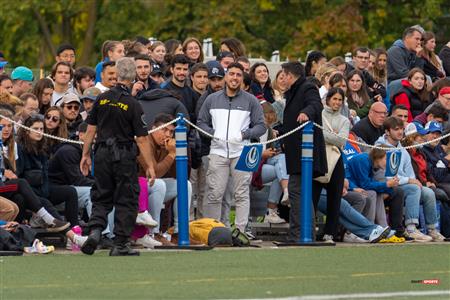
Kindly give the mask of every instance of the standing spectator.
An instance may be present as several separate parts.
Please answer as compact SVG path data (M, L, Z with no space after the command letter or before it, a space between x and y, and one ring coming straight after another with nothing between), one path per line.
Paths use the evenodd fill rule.
M284 95L287 90L287 86L285 80L285 75L283 71L279 70L276 75L274 83L272 85L273 90L274 94L274 99L275 101L271 104L274 109L277 115L277 122L278 124L282 124L283 118L283 113L286 103L285 95Z
M235 58L241 57L245 57L246 55L246 51L245 46L239 39L231 37L232 38L226 38L221 41L220 50L221 51L228 51L233 53Z
M272 87L268 68L264 63L255 63L251 68L249 74L252 80L252 82L250 86L252 94L258 97L261 97L270 103L272 103L275 101L274 96L274 92Z
M170 39L165 42L166 54L164 58L165 64L168 67L163 70L165 74L166 78L171 76L170 68L170 64L174 56L178 54L184 54L183 51L183 47L181 41L174 39Z
M429 94L426 88L426 76L423 70L417 68L413 68L408 74L407 80L401 80L402 88L392 97L393 101L392 106L401 104L405 106L408 110L408 122L412 122L414 118L423 112L430 103L429 98Z
M27 118L31 116L39 113L39 103L37 98L34 94L28 93L24 93L26 94L22 94L20 98L23 102L23 107L22 111L19 116L19 122L23 123Z
M13 84L12 80L10 76L6 74L0 74L0 89L2 89L11 94L12 94L13 90Z
M89 67L80 67L75 70L74 75L73 84L74 86L74 90L78 96L81 96L86 89L94 86L95 84L95 70Z
M116 85L117 81L117 69L115 63L115 61L108 61L103 63L101 74L101 81L96 83L95 87L99 89L100 89L101 92L105 92Z
M347 97L348 84L344 75L340 73L336 73L330 77L329 82L329 86L332 88L340 88L344 93L344 101L341 107L340 111L343 116L349 119L353 126L354 122L353 116L356 116L356 112L354 110L350 111L348 104Z
M323 64L327 62L326 56L321 52L319 51L311 51L307 56L305 66L306 77L313 76L315 76L315 74L318 68Z
M404 128L405 126L405 129L409 122L408 121L409 111L407 107L404 105L400 104L394 106L391 111L391 116L395 117L399 119L404 123Z
M114 62L121 58L125 56L125 51L124 46L121 42L117 41L105 41L102 46L102 61L97 64L95 68L95 83L97 83L101 81L101 75L103 68L103 63L110 61L114 61Z
M368 70L372 76L373 76L374 80L386 87L387 85L387 51L381 48L378 48L374 50L375 54L375 61L372 68Z
M238 143L260 137L265 131L264 119L262 109L257 99L252 95L240 90L243 78L243 68L239 63L234 63L229 66L228 72L225 76L226 88L207 97L200 111L198 125L204 130L217 137ZM218 220L221 216L222 199L228 182L228 178L231 174L236 206L236 227L243 233L248 221L250 203L249 194L249 188L251 173L236 170L235 166L242 151L242 146L216 140L212 140L209 158L209 164L207 176L208 191L205 216ZM221 114L222 110L227 110L229 114Z
M367 116L369 112L370 108L373 103L369 97L363 75L360 70L354 70L349 72L347 76L348 85L347 96L349 108L350 110L354 110L359 118L363 118Z
M198 99L206 90L208 83L208 69L205 63L196 63L191 69L190 75L192 86L192 88L195 94L195 100L194 102L196 106L196 104Z
M13 87L11 92L13 96L19 97L23 94L31 91L34 78L32 71L28 68L23 66L19 66L13 70L11 74L11 78L13 83Z
M195 122L196 119L195 114L194 92L187 84L187 80L189 65L189 61L188 57L182 54L178 54L173 57L171 64L170 70L173 75L169 82L167 82L163 89L170 91L176 98L180 100L183 105L185 106L189 113L189 117L192 122Z
M434 81L440 78L444 78L446 74L443 68L441 59L434 53L436 46L436 41L434 33L428 31L423 33L422 38L422 50L418 55L424 60L424 64L423 69L426 75L430 76L433 81Z
M55 58L56 62L65 62L67 63L73 68L75 64L76 60L75 49L72 45L68 44L63 44L58 47L58 48L56 52L56 56Z
M439 53L439 56L442 62L443 68L446 74L450 74L450 42L447 43L447 44L443 46Z
M138 55L133 59L135 59L136 71L136 80L133 86L132 91L132 95L138 98L144 93L148 91L160 87L150 76L151 70L152 72L152 67L150 59L147 55Z
M39 104L39 112L40 114L44 114L47 110L47 109L51 107L51 103L54 89L53 81L47 78L42 78L37 81L32 91L33 94L37 97Z
M387 62L388 78L388 82L398 79L406 78L410 70L416 67L423 68L423 60L417 56L422 49L421 45L422 33L417 27L408 27L403 33L402 40L396 40L387 52L388 56Z
M182 48L184 54L186 55L190 62L189 65L191 66L195 64L196 63L203 62L204 60L204 56L201 43L200 43L198 39L191 37L186 39L183 43Z
M78 127L83 120L80 114L81 101L77 95L71 93L63 96L61 106L64 116L67 122L68 135L70 139L77 139L77 131Z
M241 64L242 65L244 69L244 73L248 74L250 72L250 68L251 64L248 58L244 56L241 56L236 58L236 62Z
M424 127L427 123L431 121L435 121L442 124L446 124L448 121L448 117L449 113L447 109L445 109L439 101L435 102L428 107L426 111L419 115L414 118L414 122L418 123ZM450 93L450 88L449 90L449 95Z
M51 106L45 113L44 128L44 132L58 137L64 138L68 138L67 123L66 119L61 108L57 106ZM61 142L55 139L50 139L46 142L50 153L54 153L56 151L57 147Z
M85 90L84 91L80 99L82 103L84 110L84 111L80 113L81 116L83 120L85 120L92 109L97 97L101 92L98 88L92 87L90 87Z
M383 124L388 114L387 109L385 104L380 102L375 102L370 108L368 116L362 119L353 127L351 131L359 138L363 140L366 143L372 145L376 142L379 137L383 135L384 132L383 128Z
M346 74L348 66L351 66L347 63L346 63L344 58L340 56L336 56L338 57L333 57L329 62L334 65L335 65L338 70L344 74Z
M52 97L52 105L59 105L62 98L66 93L73 92L73 90L70 86L70 82L73 77L73 70L69 63L61 61L56 63L52 68L51 77L54 83L54 91Z
M289 90L285 93L286 97L286 106L284 111L283 128L283 132L287 132L296 128L302 123L308 121L312 121L322 125L321 113L323 108L318 90L314 85L306 80L305 70L303 66L300 62L289 62L281 65L285 75L285 80ZM300 205L299 201L301 192L301 165L298 158L301 157L301 149L299 146L302 140L302 133L298 131L285 138L284 142L286 159L287 171L289 175L288 191L291 208L290 211L290 218L289 239L295 241L299 241L300 230L299 217L300 209ZM314 128L314 140L313 165L313 177L323 176L327 171L327 164L324 138L321 130Z
M319 87L319 93L322 100L324 100L330 87L329 84L329 80L334 74L339 72L335 66L333 64L329 63L324 63L319 67L315 73L315 78L317 78L318 79L320 83Z
M222 51L217 54L216 59L226 71L229 65L235 61L235 57L233 53L231 52L226 51Z
M151 58L152 62L158 64L163 67L165 63L164 59L167 51L165 45L161 41L157 41L152 43L149 49L149 54Z

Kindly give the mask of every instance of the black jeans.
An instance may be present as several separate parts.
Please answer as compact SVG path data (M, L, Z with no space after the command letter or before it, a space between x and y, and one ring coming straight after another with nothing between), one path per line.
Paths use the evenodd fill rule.
M404 191L400 188L394 187L393 192L385 201L385 206L389 207L389 219L390 227L400 233L404 232L403 220L404 198Z
M115 208L114 221L114 225L115 244L119 245L127 242L134 228L138 210L138 201L139 189L137 172L136 153L130 149L124 148L118 148L116 154L109 146L100 146L97 150L95 156L95 182L91 191L92 209L92 213L88 224L91 231L94 229L104 230L107 225L107 215ZM115 154L120 156L119 160L113 158Z
M64 214L67 221L71 223L71 227L75 226L79 224L78 217L78 196L76 190L71 186L65 185L61 185L49 184L49 196L48 198L52 204L57 205L65 202L65 209ZM41 201L45 202L45 198L41 199Z
M327 191L327 205L326 222L324 230L324 234L328 234L336 238L338 230L339 220L340 207L343 189L345 174L344 166L342 156L341 156L337 162L330 179L329 183L324 184L317 181L313 180L313 195L314 209L317 210L317 204L319 200L322 189L324 187Z

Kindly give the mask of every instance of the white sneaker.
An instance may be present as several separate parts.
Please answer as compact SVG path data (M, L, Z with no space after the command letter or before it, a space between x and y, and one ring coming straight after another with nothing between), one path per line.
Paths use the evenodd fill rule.
M343 240L343 242L350 243L367 243L368 241L359 237L354 234L350 232L346 232L344 235Z
M143 211L145 212L138 213L136 220L136 224L145 226L150 227L156 227L158 224L152 217L148 212L149 211Z
M146 234L145 236L136 240L135 244L137 245L141 245L146 248L152 248L152 249L156 246L161 246L162 244L162 243L152 238L150 235Z
M75 234L74 237L74 242L72 242L72 240L68 238L67 237L66 248L68 250L73 250L73 245L75 245L80 248L82 247L88 238L88 236L83 236Z
M445 238L440 232L435 229L429 229L428 232L428 236L430 236L434 242L442 242L446 239Z
M326 234L325 234L322 239L324 241L322 242L334 244L335 243L333 239L333 236Z
M434 239L430 236L426 235L421 232L416 228L413 229L415 230L406 230L405 233L410 237L414 239L414 241L419 242L430 242Z
M272 209L270 210L269 210L264 219L265 224L266 223L277 224L282 224L287 222L277 214L277 210L273 209Z
M390 226L384 227L378 225L371 233L369 237L369 242L372 243L376 243L385 238L389 235L390 231Z

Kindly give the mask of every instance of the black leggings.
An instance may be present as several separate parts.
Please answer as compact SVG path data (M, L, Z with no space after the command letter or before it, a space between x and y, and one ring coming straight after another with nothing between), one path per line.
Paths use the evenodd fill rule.
M53 205L57 205L65 202L65 210L64 214L67 220L67 221L71 223L71 227L78 225L78 198L76 190L72 186L64 185L59 185L49 184L49 196L48 198Z
M317 206L320 196L323 187L327 190L327 205L326 222L324 230L325 234L331 235L335 238L337 238L338 227L339 223L339 219L340 207L344 183L345 173L343 161L341 156L337 162L330 179L329 183L324 184L317 181L313 180L313 200L315 212L317 210Z

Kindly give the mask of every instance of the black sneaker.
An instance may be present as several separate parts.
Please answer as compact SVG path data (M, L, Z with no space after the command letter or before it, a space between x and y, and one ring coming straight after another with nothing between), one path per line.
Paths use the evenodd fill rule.
M139 256L140 254L140 252L131 248L129 243L128 243L124 245L115 245L111 250L109 254L111 256Z
M81 248L81 250L84 254L91 255L95 252L96 249L98 244L100 243L101 235L101 231L99 230L93 229L95 230L92 230L88 237L88 238Z
M69 222L65 222L58 219L54 219L53 224L48 224L46 228L47 232L60 232L66 229L70 226L70 224Z
M404 238L405 240L405 242L410 242L414 241L414 238L410 237L405 231L398 231L395 233L395 237L396 236L400 238Z

